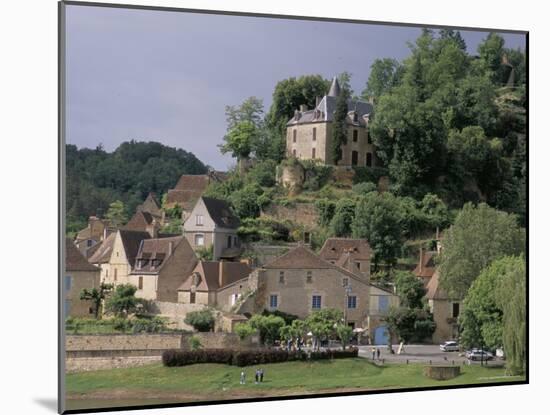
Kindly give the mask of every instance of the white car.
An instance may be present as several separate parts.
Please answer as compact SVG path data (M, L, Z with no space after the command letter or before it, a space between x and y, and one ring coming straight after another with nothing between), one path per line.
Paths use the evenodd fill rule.
M444 352L459 351L459 346L458 342L454 341L447 341L440 345L440 350Z
M494 357L493 354L488 351L483 350L479 349L471 349L473 350L467 352L466 355L467 358L472 361L484 361L493 360Z

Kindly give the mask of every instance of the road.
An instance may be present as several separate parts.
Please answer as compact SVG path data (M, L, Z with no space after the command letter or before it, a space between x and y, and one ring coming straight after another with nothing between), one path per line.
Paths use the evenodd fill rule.
M393 345L394 354L390 353L387 346L359 346L359 355L372 360L372 348L380 349L380 361L395 363L405 363L408 361L411 363L433 363L468 364L468 360L460 352L441 352L438 345L405 345L402 353L398 355L397 352L399 345ZM497 366L505 363L499 358L488 362L490 366ZM480 362L471 362L471 364L480 364Z

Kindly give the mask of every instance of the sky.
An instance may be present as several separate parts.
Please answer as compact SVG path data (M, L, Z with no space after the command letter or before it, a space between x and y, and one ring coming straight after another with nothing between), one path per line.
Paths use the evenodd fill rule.
M80 147L96 148L100 143L108 151L114 150L121 143L128 140L155 141L192 152L204 163L220 170L225 170L234 163L229 155L222 156L218 149L226 130L225 105L238 105L249 96L263 98L265 112L269 109L273 89L279 80L309 74L319 74L328 79L344 71L352 74L351 85L356 94L360 94L368 78L371 65L375 59L388 57L401 60L410 54L407 42L414 42L420 33L421 28L368 24L360 24L140 10L68 5L67 10L66 73L67 107L66 142ZM472 55L487 32L461 30L469 51ZM506 47L525 49L525 37L521 34L502 33Z

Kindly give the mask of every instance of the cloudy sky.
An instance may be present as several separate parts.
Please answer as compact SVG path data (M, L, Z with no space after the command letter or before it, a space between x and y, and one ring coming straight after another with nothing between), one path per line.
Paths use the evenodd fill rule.
M262 97L266 110L270 107L272 91L277 81L293 76L316 73L328 78L344 71L352 73L352 86L356 93L361 93L368 78L370 66L376 58L390 57L401 60L410 53L406 42L413 42L421 32L419 28L376 25L291 20L78 6L67 6L67 142L82 147L94 148L101 143L107 151L112 151L122 142L130 139L160 142L192 152L205 163L219 169L226 169L232 162L231 158L220 154L217 146L225 133L225 106L238 104L250 96ZM478 43L488 34L476 31L461 31L470 52L475 53ZM525 48L524 35L503 34L507 47Z

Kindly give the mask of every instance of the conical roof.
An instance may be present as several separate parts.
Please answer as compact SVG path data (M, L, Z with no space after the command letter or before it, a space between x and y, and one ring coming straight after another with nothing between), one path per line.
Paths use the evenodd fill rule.
M332 81L331 86L328 93L328 96L338 97L340 94L341 89L338 81L336 76L335 76Z

